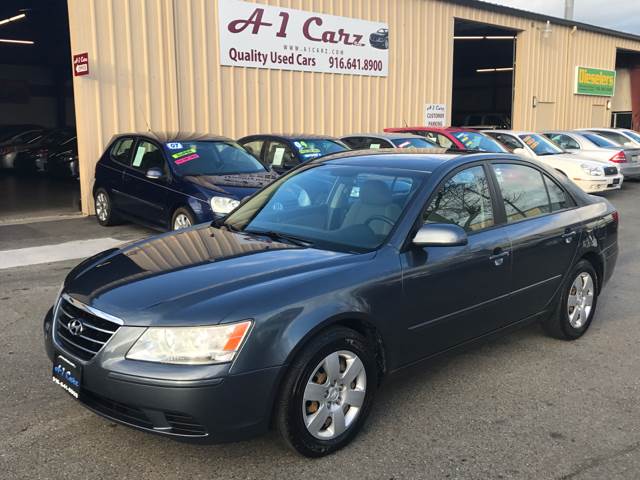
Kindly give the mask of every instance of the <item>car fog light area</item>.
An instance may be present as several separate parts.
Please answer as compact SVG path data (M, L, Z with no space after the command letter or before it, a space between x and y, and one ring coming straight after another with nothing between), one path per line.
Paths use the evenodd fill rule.
M165 328L155 327L148 328L132 347L126 355L126 359L173 364L210 364L230 362L234 359L250 329L251 321L244 321L239 323L211 326L187 327L169 327Z
M210 201L212 210L217 214L228 214L239 205L239 201L231 198L223 197L212 197Z

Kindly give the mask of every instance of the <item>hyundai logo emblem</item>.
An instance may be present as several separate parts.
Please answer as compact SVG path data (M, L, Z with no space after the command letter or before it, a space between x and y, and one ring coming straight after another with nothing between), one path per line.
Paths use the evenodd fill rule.
M83 332L84 328L83 324L82 323L79 319L73 319L68 323L67 328L70 332L71 334L75 336L79 335Z

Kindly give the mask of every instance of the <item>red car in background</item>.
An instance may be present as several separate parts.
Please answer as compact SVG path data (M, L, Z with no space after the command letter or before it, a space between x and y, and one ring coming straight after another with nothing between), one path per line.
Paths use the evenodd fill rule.
M385 128L384 132L395 132L410 133L422 136L444 148L455 150L475 151L495 153L506 153L507 151L500 143L490 137L472 129L451 127L446 128L417 126L415 127Z

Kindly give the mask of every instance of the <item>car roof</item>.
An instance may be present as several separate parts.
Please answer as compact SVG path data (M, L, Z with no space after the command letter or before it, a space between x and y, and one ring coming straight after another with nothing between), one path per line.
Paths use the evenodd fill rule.
M184 133L186 132L155 132L147 131L145 132L128 132L115 134L112 138L112 141L120 137L141 136L153 139L161 143L165 143L175 141L234 141L227 137L198 132Z
M393 139L414 138L425 140L423 136L418 135L409 133L397 132L384 132L382 133L358 133L346 135L342 135L341 139L347 138L358 137L362 137L382 139L393 140Z
M312 140L316 139L321 140L340 140L336 137L334 137L327 135L311 134L299 133L258 133L244 136L240 140L248 138L259 137L267 137L284 139L289 140Z
M427 149L393 149L351 150L330 155L309 161L305 165L320 164L328 164L363 167L388 168L411 171L432 172L444 163L455 161L456 165L486 159L496 159L496 155L506 158L521 160L518 156L509 154L481 153L447 153L447 149L441 148L431 148Z
M447 127L440 127L418 126L408 126L406 127L391 127L385 128L385 132L395 132L393 131L399 132L415 130L418 131L433 131L445 133L449 131Z
M504 130L500 129L486 129L481 131L481 133L493 133L491 132L500 133L504 133L518 136L519 135L540 135L540 132L528 131Z

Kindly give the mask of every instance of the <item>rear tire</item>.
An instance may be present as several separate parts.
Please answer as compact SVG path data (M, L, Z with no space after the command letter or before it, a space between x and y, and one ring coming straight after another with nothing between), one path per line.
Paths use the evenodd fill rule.
M349 328L335 327L321 333L307 344L292 363L283 383L276 406L276 424L282 438L289 447L306 457L319 457L327 455L347 445L357 434L364 423L372 405L377 384L377 368L374 353L364 337Z
M113 211L113 207L110 195L104 188L98 188L94 195L94 203L96 211L96 216L100 225L105 226L111 226L117 224L119 220L117 216Z
M171 227L172 230L179 230L191 227L195 224L194 216L189 209L184 207L180 207L175 210L172 216Z
M571 272L562 288L562 294L555 312L548 318L543 321L542 325L547 334L555 338L566 340L574 340L582 336L589 327L595 314L598 297L598 277L593 265L588 261L583 259L577 263Z

